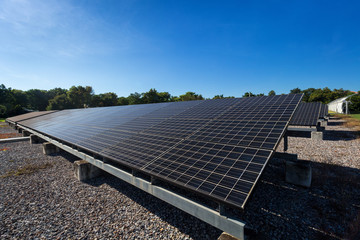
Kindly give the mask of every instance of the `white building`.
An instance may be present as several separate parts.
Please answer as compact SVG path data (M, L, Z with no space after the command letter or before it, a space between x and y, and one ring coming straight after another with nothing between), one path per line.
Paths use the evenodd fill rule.
M348 108L348 103L347 99L356 94L354 94L341 98L337 99L327 104L328 106L329 111L332 111L338 113L347 114L349 113Z

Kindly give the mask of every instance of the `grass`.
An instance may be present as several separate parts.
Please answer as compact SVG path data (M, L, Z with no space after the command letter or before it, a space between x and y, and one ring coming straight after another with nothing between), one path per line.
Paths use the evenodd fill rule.
M16 170L13 170L9 171L5 174L0 176L1 178L5 178L13 176L18 176L22 175L31 174L36 172L42 169L44 169L52 167L54 165L51 163L43 163L45 164L36 165L30 164L20 167Z
M0 133L0 139L12 138L20 136L17 134L19 133Z
M5 122L5 118L0 118L0 122Z
M350 114L350 116L356 119L360 120L360 114Z
M345 121L345 125L346 127L354 129L356 131L360 131L360 114L352 114L348 115L340 114L335 114L334 116L338 117L344 120Z

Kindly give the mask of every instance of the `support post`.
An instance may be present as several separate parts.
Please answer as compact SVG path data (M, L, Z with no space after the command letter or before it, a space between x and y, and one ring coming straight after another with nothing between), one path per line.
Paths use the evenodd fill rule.
M95 166L84 160L74 161L74 174L76 178L80 181L84 181L97 177L101 175L103 171L99 168Z
M151 176L151 181L150 181L152 185L158 185L159 181L158 179L153 176Z
M55 145L51 144L53 143L47 142L45 143L43 143L43 152L45 155L54 154L52 153L57 153L59 152L59 148Z
M22 132L22 136L25 137L30 136L30 132L23 130Z
M30 134L30 144L40 143L38 142L40 142L40 138L37 136L33 134Z
M323 140L323 132L319 131L313 131L315 132L311 132L311 139L314 140Z
M287 130L284 135L284 151L285 153L288 149L288 137Z

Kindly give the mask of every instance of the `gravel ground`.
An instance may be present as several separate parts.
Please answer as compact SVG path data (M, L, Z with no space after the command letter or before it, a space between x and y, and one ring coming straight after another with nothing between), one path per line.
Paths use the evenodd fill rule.
M5 149L0 152L0 212L0 239L166 239L216 239L221 235L221 231L191 216L112 176L107 175L85 182L78 182L73 175L73 163L76 159L72 156L63 152L49 156L42 155L42 144L31 145L27 142L18 142L14 143L0 143L0 149ZM289 153L298 153L299 159L312 160L313 176L312 186L307 189L284 182L284 161L276 158L271 159L246 206L244 211L229 210L229 214L236 214L252 230L254 239L360 239L360 140L354 132L342 126L340 120L331 120L326 130L323 141L315 141L310 139L289 137ZM0 133L10 133L15 131L7 127L0 127ZM281 143L278 150L282 149Z

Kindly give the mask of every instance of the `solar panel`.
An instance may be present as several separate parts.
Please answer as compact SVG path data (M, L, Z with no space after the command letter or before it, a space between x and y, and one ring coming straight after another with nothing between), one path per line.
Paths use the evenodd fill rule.
M328 105L326 104L321 104L320 113L320 118L325 118L328 114Z
M299 106L295 112L293 117L290 122L290 125L299 126L316 126L318 121L320 117L320 112L322 104L319 102L300 102Z
M35 112L31 112L24 114L23 114L8 118L6 120L14 123L28 119L34 118L37 117L48 114L55 112L56 111L37 111Z
M124 106L61 111L36 119L25 120L21 124L40 132L111 160L192 191L205 195L212 199L237 207L243 207L263 169L282 137L292 115L303 95L292 94L279 96L225 99Z

